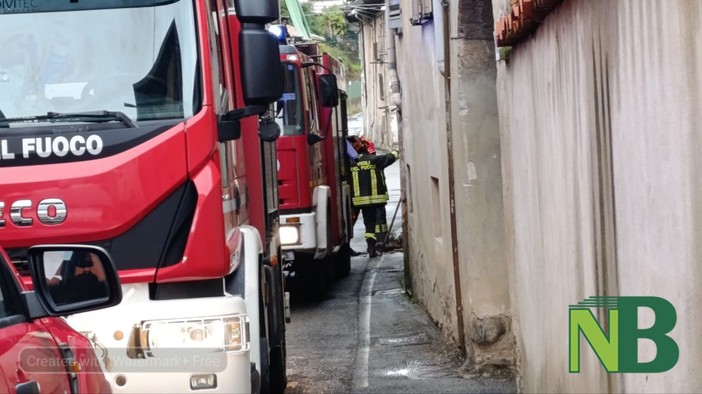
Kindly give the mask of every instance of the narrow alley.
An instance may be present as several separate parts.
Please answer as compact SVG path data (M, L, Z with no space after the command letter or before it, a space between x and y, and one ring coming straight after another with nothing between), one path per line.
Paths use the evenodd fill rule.
M287 329L288 353L288 385L286 393L505 393L517 391L513 380L508 377L485 377L468 373L464 367L464 360L457 346L445 340L436 324L427 316L426 311L407 294L404 276L404 256L401 249L385 252L380 258L368 259L367 255L354 256L350 276L335 283L324 300L320 302L297 302L293 299L292 314L293 318ZM391 200L387 206L388 225L392 221L400 196L399 164L395 164L385 170ZM356 224L352 246L357 251L365 251L363 222L360 217ZM394 238L401 235L401 212L397 214L392 231Z

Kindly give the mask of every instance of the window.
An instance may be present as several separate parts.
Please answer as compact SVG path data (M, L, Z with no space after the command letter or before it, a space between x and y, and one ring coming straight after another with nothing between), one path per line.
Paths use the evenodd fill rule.
M50 112L79 112L103 110L124 112L129 118L142 121L189 118L200 109L194 99L199 94L200 86L195 76L199 64L194 1L177 1L159 2L139 0L135 1L71 1L31 1L31 7L22 8L27 11L42 9L47 12L0 12L0 109L7 118L41 115ZM11 128L34 128L38 126L30 122L12 123ZM18 1L0 1L0 4L25 4Z
M410 23L413 25L420 25L425 23L431 19L433 9L432 4L432 0L411 0L410 19ZM392 12L392 6L391 9Z
M309 124L309 133L318 133L319 129L319 125L317 123L317 119L319 119L317 112L317 101L315 92L317 91L315 83L315 79L310 77L310 73L315 72L309 68L304 74L306 88L307 102L306 104L307 106L306 110L308 114Z
M218 115L229 111L229 99L228 92L224 76L225 69L223 61L221 34L216 1L209 1L210 17L208 20L208 26L210 46L210 50L212 73L212 80L214 95L215 111Z
M385 99L384 84L384 80L382 72L381 74L378 74L378 81L379 97L382 101L383 100Z
M230 72L225 66L225 60L222 47L226 41L222 42L222 35L226 32L221 28L217 2L214 0L210 0L208 4L210 18L207 21L209 36L212 82L211 80L214 94L214 109L217 114L223 114L232 109L229 100L229 93L225 73ZM220 158L221 184L222 188L227 188L232 179L233 171L233 150L231 142L219 143Z
M408 201L409 208L409 212L413 214L413 204L412 185L412 181L410 165L406 163L406 170L407 188L407 192L406 197Z
M299 80L300 81L298 68L294 64L288 63L282 63L283 73L284 93L276 105L276 121L282 129L282 134L286 136L298 135L302 134L303 129L302 118L303 120L302 109L302 104Z
M373 60L376 62L381 61L380 56L379 58L378 42L373 42L372 46L373 56Z
M431 199L433 218L433 222L434 238L442 238L442 230L441 213L442 213L440 196L439 181L437 177L431 177L431 193L432 201Z

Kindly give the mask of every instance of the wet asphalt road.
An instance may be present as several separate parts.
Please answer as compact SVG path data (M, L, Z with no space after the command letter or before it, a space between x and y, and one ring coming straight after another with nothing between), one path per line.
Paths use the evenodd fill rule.
M458 348L444 340L439 329L426 314L422 306L409 298L404 291L403 255L401 251L387 252L382 257L370 259L365 255L353 257L351 275L333 284L325 298L321 302L304 301L292 294L292 321L287 327L287 353L288 393L491 393L516 392L514 381L462 374L463 359ZM391 200L387 207L388 223L392 220L399 197L399 169L397 163L385 171ZM362 217L356 223L352 247L358 251L365 251ZM393 233L400 233L400 212L393 227Z

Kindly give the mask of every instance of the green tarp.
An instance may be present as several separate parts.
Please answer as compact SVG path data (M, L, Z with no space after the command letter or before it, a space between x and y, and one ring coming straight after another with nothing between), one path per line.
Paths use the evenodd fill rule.
M306 40L310 40L311 36L311 33L304 14L302 8L297 0L285 0L291 18L292 24L300 35Z

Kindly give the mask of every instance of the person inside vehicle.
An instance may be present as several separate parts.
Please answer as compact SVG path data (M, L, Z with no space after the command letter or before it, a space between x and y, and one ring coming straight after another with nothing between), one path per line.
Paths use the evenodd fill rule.
M48 282L54 302L58 305L67 304L87 300L91 300L103 297L107 297L107 288L104 269L99 259L95 254L88 252L73 252L69 259L63 261L54 275Z

